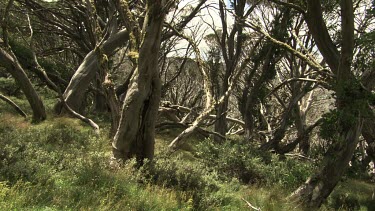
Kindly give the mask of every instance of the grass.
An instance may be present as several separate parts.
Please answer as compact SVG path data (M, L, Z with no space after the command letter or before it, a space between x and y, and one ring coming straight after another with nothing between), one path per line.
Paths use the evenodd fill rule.
M112 170L108 165L110 148L108 139L95 136L90 130L77 121L66 118L56 118L52 120L48 120L38 125L31 125L21 118L10 115L0 115L1 127L0 142L3 147L0 151L1 160L0 165L0 210L62 210L67 209L80 210L96 209L103 210L158 210L162 209L171 210L187 207L184 203L178 202L176 192L161 187L139 184L131 174L131 170L127 168L117 171Z
M367 182L353 179L351 179L340 182L331 195L328 200L328 206L333 208L337 210L361 210L366 211L375 210L375 185Z
M290 202L286 199L292 189L309 174L311 166L291 160L280 160L273 155L259 153L241 143L229 143L219 146L198 136L188 140L183 149L169 156L165 156L165 150L173 135L169 132L158 134L156 142L156 157L153 163L148 163L139 169L135 168L135 163L132 159L120 169L112 169L109 165L111 153L110 141L105 133L99 136L93 133L91 129L77 120L64 117L51 117L39 124L33 124L7 109L3 110L6 105L0 103L0 210L249 210L247 202L264 210L301 210L299 206ZM352 208L363 210L374 210L374 185L356 180L346 180L339 185L321 210L348 210ZM250 180L244 180L238 172L242 168L248 171L246 177ZM108 122L98 122L104 127L108 127Z

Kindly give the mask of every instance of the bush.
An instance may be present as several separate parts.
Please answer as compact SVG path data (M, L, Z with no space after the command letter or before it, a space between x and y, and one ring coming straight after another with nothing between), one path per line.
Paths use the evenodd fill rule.
M0 88L0 92L3 93L8 96L20 96L21 92L21 90L19 86L13 78L6 78L0 77L0 84L1 84Z
M92 142L97 141L95 137L84 130L80 131L74 127L67 125L72 123L61 121L54 122L48 126L43 125L26 129L16 129L11 125L4 124L0 128L0 145L2 146L0 149L0 180L9 182L13 184L20 180L36 183L40 181L45 176L62 169L69 168L77 162L76 158L83 153L82 149L86 148Z
M146 162L143 166L136 170L136 161L134 160L128 161L125 165L125 169L131 170L135 180L145 185L157 185L157 186L174 190L177 194L178 201L188 204L189 207L195 210L201 210L214 209L220 207L230 206L233 209L238 208L239 210L244 209L243 203L238 203L238 197L234 196L237 191L240 191L240 183L236 180L223 181L219 177L217 171L207 168L203 163L191 161L187 161L180 155L171 157L163 156L156 157L152 162Z
M330 199L329 203L330 207L332 207L336 210L359 210L360 208L360 204L357 198L348 193L344 194L340 193L342 194L334 194Z
M268 152L261 151L251 144L243 141L226 141L225 143L219 144L207 139L207 140L199 144L197 154L209 168L214 169L222 173L225 177L229 178L234 177L238 179L243 183L248 184L255 184L253 183L274 185L276 183L282 186L290 189L295 188L300 184L304 182L311 173L314 166L309 163L304 163L300 161L288 158L282 159L277 155L272 154Z

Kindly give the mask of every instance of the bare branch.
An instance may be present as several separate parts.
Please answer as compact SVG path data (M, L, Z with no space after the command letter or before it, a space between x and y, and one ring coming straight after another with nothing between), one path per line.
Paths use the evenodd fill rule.
M292 78L288 79L284 81L273 89L271 92L266 95L266 97L267 97L271 95L283 86L291 82L298 81L304 81L308 82L323 83L320 81L315 79L303 78Z
M15 103L12 100L5 96L0 93L0 99L4 100L6 102L12 106L19 114L26 118L27 118L27 114Z
M58 95L60 100L63 104L63 105L68 111L71 114L76 118L77 118L91 126L98 134L99 132L99 126L93 121L91 119L84 116L74 111L66 102L60 89L54 82L50 80L46 72L43 67L39 64L35 51L34 41L33 36L33 30L28 13L27 16L30 32L30 48L32 53L33 61L36 70L40 72L40 73L44 78L50 88L51 87Z
M304 61L310 66L314 69L320 72L327 72L327 70L323 67L316 61L311 59L307 56L293 48L291 46L284 42L278 40L274 38L268 33L265 31L258 25L254 23L246 24L246 26L247 26L258 32L262 34L272 42L284 48Z

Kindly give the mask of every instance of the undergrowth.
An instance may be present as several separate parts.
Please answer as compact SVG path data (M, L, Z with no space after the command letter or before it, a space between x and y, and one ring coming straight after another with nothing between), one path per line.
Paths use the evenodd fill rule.
M164 189L157 186L141 185L130 176L128 172L111 170L108 166L109 140L95 135L90 129L83 126L77 121L66 118L57 118L52 121L47 121L38 125L17 127L26 123L21 119L13 119L8 116L1 116L0 135L0 189L0 210L62 210L66 209L73 210L87 209L104 210L157 210L162 209L175 210L185 207L185 204L177 203L176 196L173 191Z
M135 160L129 160L119 169L114 169L109 166L111 146L106 134L97 135L89 128L77 120L63 117L56 117L34 126L22 118L9 114L0 113L0 210L249 210L248 203L263 210L302 210L299 205L288 201L287 196L312 173L315 167L312 163L259 151L253 145L242 140L228 141L220 144L207 139L201 142L196 141L186 145L184 149L171 154L166 151L167 135L158 138L156 157L152 162L148 161L141 167L137 167ZM371 201L372 186L366 183L341 183L324 206L322 210L350 210L371 208L375 205ZM349 191L354 186L358 187L358 191ZM106 126L105 121L99 124ZM360 192L366 190L365 194Z

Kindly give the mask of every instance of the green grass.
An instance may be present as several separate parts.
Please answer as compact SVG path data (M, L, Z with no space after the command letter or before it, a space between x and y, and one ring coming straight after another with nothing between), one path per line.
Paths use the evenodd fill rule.
M364 181L355 180L354 178L349 180L343 181L339 183L331 195L328 200L328 206L337 210L359 210L368 211L375 210L375 185Z
M111 151L110 140L105 132L98 136L87 126L75 119L49 116L47 120L39 124L31 124L29 119L25 119L9 111L0 109L0 194L0 210L249 210L247 202L264 210L302 210L299 206L288 201L287 197L295 187L309 175L313 167L309 164L289 159L283 160L274 155L262 153L253 149L251 145L246 145L240 141L229 142L219 145L198 136L189 139L181 150L167 156L165 152L168 143L175 137L168 132L157 135L155 160L137 169L134 160L130 160L120 169L114 169L109 166ZM347 210L353 207L363 210L372 210L374 206L374 185L357 180L348 180L341 183L321 210ZM108 127L108 122L100 122L102 127ZM238 173L246 170L246 175ZM0 108L7 106L0 103Z
M48 120L38 125L31 125L21 118L8 115L0 115L1 122L0 131L0 140L2 147L0 151L0 210L53 210L76 209L109 210L158 210L162 209L171 210L187 207L185 203L178 202L176 193L162 187L145 184L139 184L131 174L130 170L126 168L115 172L108 166L110 146L107 139L95 136L87 127L81 125L79 121L66 118L56 118L52 120Z

